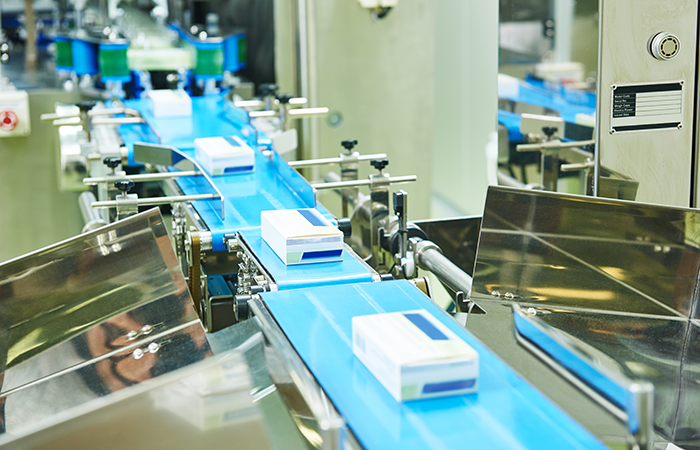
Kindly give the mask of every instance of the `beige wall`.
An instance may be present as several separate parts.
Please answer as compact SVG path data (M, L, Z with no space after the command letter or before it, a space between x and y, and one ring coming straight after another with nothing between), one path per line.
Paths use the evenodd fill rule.
M39 117L42 113L52 112L54 102L75 102L81 99L78 95L57 91L29 91L30 110L32 131L29 137L5 138L0 139L0 262L52 244L80 233L83 224L77 201L78 193L63 193L58 190L58 173L56 133L51 124L40 122Z
M484 149L490 131L496 131L497 2L465 2L458 0L403 0L382 20L375 20L354 0L310 0L313 11L315 34L315 50L316 106L326 106L342 115L343 121L339 127L331 127L326 119L317 120L318 155L322 157L336 156L341 150L340 141L351 138L359 140L358 150L362 153L388 153L390 162L387 171L393 175L417 174L419 182L399 187L409 191L411 219L430 218L434 193L459 213L482 213L486 181ZM293 58L289 56L294 44L290 23L293 15L289 1L277 0L275 5L278 81L283 90L295 87ZM337 214L337 200L332 193L321 195L320 200ZM366 163L361 170L362 178L373 170ZM316 156L307 148L305 157Z

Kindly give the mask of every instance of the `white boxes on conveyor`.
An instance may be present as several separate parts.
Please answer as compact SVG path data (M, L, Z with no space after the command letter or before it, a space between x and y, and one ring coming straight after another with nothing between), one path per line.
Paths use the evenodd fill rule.
M343 233L315 209L294 209L292 210L284 210L262 211L261 218L262 238L272 249L283 262L288 265L325 262L342 260L343 244Z
M255 162L255 151L237 136L199 138L194 140L195 146L195 158L210 175L215 176L239 173L247 173L254 170Z
M192 116L192 101L189 95L183 90L152 90L148 92L148 96L150 103L154 118L179 117L187 117Z
M479 365L479 356L475 350L425 310L357 316L352 318L353 352L357 357L397 401L472 393L478 391Z

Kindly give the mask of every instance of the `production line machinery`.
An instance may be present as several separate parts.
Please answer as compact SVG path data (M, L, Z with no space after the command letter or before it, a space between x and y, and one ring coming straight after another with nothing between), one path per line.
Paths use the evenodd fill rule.
M77 165L83 164L86 184L98 186L96 200L90 191L80 196L87 226L83 235L2 265L3 316L11 319L2 329L8 338L7 380L0 395L4 400L7 431L0 439L9 445L41 447L41 442L72 442L77 436L94 446L105 438L86 433L85 411L94 411L93 424L135 415L134 402L152 414L142 417L159 436L173 426L160 418L164 411L175 411L209 435L227 424L226 418L261 417L262 428L236 429L240 439L255 433L260 448L276 447L280 435L298 436L298 431L282 431L284 425L244 401L235 401L236 412L212 406L221 392L252 390L254 402L264 403L277 391L305 442L320 448L462 448L467 441L486 448L605 448L601 442L530 385L462 327L470 315L484 310L467 296L483 298L481 284L472 289L476 242L465 252L444 248L449 260L429 238L441 224L409 222L407 193L390 191L393 183L409 182L416 177L391 177L383 171L388 163L383 155L362 156L355 151L356 141L343 141L344 153L327 160L285 162L276 151L273 138L252 123L255 116L221 95L192 98L192 117L154 118L145 99L115 104L80 104L77 119L64 118L65 105L45 119L73 122L58 128L72 131L71 147L62 136L62 158L70 151ZM352 356L351 320L355 315L424 309L478 351L480 359L479 393L398 404L371 373ZM342 261L287 267L262 239L260 215L263 210L313 208L346 232ZM255 150L255 172L210 177L193 155L194 138L235 135ZM652 448L648 385L612 377L618 414L626 430L619 441L635 448ZM12 417L17 405L45 395L68 380L89 385L91 394L64 401L22 422ZM418 275L418 267L432 272L454 293L453 318L431 301L429 283ZM216 386L197 370L223 370L230 359L250 369L249 379L242 375L236 387ZM323 183L310 183L294 169L316 164L339 164L340 174ZM316 199L316 189L338 189L349 217L336 219ZM357 166L368 159L379 173L358 181ZM111 337L106 350L97 350L93 343L106 329ZM486 300L516 301L512 289L497 296L490 290ZM172 218L169 228L157 209L147 209L160 203ZM65 292L46 306L44 289ZM291 101L278 98L270 102L289 113ZM189 414L182 412L184 398L200 406ZM491 189L489 201L514 194ZM136 195L129 193L136 181L148 185ZM285 133L280 114L273 115L278 131ZM481 264L478 273L486 280L491 272ZM172 321L160 317L163 310L173 311ZM137 446L155 437L134 437ZM19 316L17 305L32 305ZM358 191L359 186L369 186L369 196ZM102 116L117 116L111 121L97 120ZM79 359L61 356L78 352ZM528 335L537 343L538 333ZM180 306L156 306L174 302Z

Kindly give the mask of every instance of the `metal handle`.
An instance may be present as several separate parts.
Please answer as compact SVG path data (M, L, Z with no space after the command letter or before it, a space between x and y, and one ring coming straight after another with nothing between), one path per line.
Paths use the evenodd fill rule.
M342 157L336 157L332 158L328 158L305 160L287 162L290 167L308 167L312 166L321 165L334 164L343 162ZM383 153L379 154L363 155L358 156L357 160L360 161L370 161L368 160L387 158L387 155Z
M312 184L312 187L316 189L336 189L353 187L368 186L372 183L369 179L365 180L355 180ZM413 182L417 180L417 175L409 175L411 176L388 177L388 183L393 184L398 184L402 183Z
M147 174L142 174L130 175L128 178L136 182L157 181L170 179L187 176L195 176L203 174L199 171L181 171L177 172L170 172ZM91 177L83 179L83 184L88 185L96 185L102 183L114 182L114 176L110 177Z
M153 206L157 205L181 202L186 202L209 199L217 199L222 198L216 194L199 194L197 195L170 196L147 198L140 198L136 201L138 206ZM117 207L117 201L98 201L91 204L91 208L113 208Z
M555 150L567 148L582 147L596 143L594 140L581 141L563 142L559 140L554 140L545 142L532 144L520 144L516 146L516 151L521 152L536 151L549 150Z

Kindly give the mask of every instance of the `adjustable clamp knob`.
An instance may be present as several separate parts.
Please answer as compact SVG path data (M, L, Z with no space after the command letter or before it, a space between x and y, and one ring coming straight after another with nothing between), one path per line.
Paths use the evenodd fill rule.
M381 172L389 163L388 159L375 159L377 160L372 160L370 163L373 167Z
M548 139L551 139L554 134L558 131L558 128L557 127L553 127L547 126L542 128L543 133L547 136Z
M121 158L117 157L107 157L102 160L105 165L113 170L121 164Z
M76 103L76 104L81 112L86 112L90 110L95 107L96 103L96 101L83 101Z
M345 141L341 141L341 146L344 147L349 153L358 143L358 141L356 140L343 140Z
M281 104L285 105L288 104L292 97L291 95L287 94L280 94L282 95L278 95L277 98L280 103Z
M114 186L125 195L134 187L135 183L133 180L129 179L121 179L114 182Z
M269 83L264 83L266 84L261 84L259 88L260 95L264 97L270 95L275 95L279 87L275 84Z

